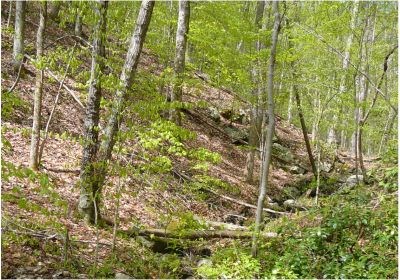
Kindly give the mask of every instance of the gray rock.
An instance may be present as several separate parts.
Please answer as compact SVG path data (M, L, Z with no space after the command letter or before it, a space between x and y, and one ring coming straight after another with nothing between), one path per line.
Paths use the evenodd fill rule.
M210 259L202 258L204 259L200 259L197 263L197 267L199 267L205 265L211 266L212 265L212 261Z
M351 188L357 185L357 179L358 177L358 181L361 182L363 181L363 176L361 175L350 175L352 176L348 177L345 183L345 187L350 188Z
M216 122L219 122L221 118L221 116L217 108L213 107L209 107L208 110L209 114L211 118L212 119Z
M291 206L296 204L295 200L291 199L287 199L289 200L284 201L283 205L286 206Z
M247 131L243 129L239 129L234 127L226 126L228 127L224 127L224 130L229 136L232 140L232 143L236 144L237 142L238 144L242 141L247 141L248 139L248 131Z
M291 198L298 198L301 194L301 193L296 187L290 186L289 187L285 187L284 189L284 193L285 193Z
M123 273L119 273L119 272L115 274L115 279L134 279L130 277L130 276Z
M273 143L272 148L272 154L276 156L282 160L288 163L292 162L295 163L295 158L291 151L287 148L284 147L278 143Z
M306 172L307 171L303 168L298 166L292 166L289 168L289 172L293 174L305 174Z
M320 167L321 171L327 172L327 173L331 172L333 168L333 164L327 162L323 162Z

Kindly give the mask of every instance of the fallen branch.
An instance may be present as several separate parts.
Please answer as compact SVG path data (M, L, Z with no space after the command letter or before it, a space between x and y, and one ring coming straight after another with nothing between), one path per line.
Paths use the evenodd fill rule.
M257 206L247 203L243 201L238 200L231 197L220 194L217 192L213 190L209 189L203 189L214 194L224 199L235 203L241 205L254 209L257 209ZM289 213L277 211L267 208L263 208L263 211L274 214L283 215L289 215Z
M257 206L248 203L232 198L231 197L220 194L217 192L208 188L202 188L202 190L212 193L224 199L235 203L241 205L245 206L250 208L257 209ZM193 182L194 181L190 176L186 175L175 169L172 170L172 171L174 175L187 181ZM264 211L268 213L283 215L289 215L289 213L276 211L268 208L263 208L263 212Z
M48 171L59 173L70 173L79 174L80 172L80 170L78 169L60 169L47 167L43 165L42 164L43 169L47 170Z
M79 99L71 89L63 83L62 86L63 88L67 90L67 91L79 105L82 109L85 109L85 107L81 102ZM51 71L47 68L44 70L54 79L61 84L61 79L60 79ZM29 60L34 61L34 59L28 55L26 54L25 53L25 58L26 56Z
M161 229L156 229L151 228L147 229L135 230L122 231L126 234L131 237L142 236L154 236L166 238L181 239L187 239L192 240L204 238L204 239L221 238L244 239L252 238L254 232L246 231L222 230L195 230L183 233L175 232L167 230ZM260 233L260 237L265 239L277 237L277 233L270 232Z

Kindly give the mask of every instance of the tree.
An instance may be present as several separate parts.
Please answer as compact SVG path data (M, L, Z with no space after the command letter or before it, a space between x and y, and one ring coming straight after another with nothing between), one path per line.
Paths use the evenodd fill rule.
M254 62L251 72L251 76L254 87L252 91L253 99L253 103L251 110L250 125L249 136L249 143L250 149L247 155L246 166L246 170L245 174L247 182L252 183L253 179L255 157L256 149L259 145L260 141L261 129L262 113L263 109L261 107L262 102L261 97L263 89L262 81L261 76L260 62L258 58ZM261 28L261 21L263 17L265 6L265 1L258 1L257 3L255 21L255 31L258 33ZM255 43L255 49L258 54L264 47L259 38Z
M350 53L351 48L353 39L354 30L357 18L358 6L358 0L356 0L353 5L351 17L350 28L350 32L347 38L346 46L342 63L342 67L343 71L341 75L339 90L339 97L346 91L346 80L347 72L349 67ZM336 123L338 119L336 112L333 116L332 124L328 131L328 135L327 140L328 144L334 144L336 150L337 136L336 127Z
M176 49L174 63L174 83L172 92L171 97L171 102L182 102L182 93L183 79L185 67L185 58L187 43L187 38L189 30L190 8L190 1L184 0L179 0L179 8L178 23L176 35ZM170 119L175 122L179 125L181 125L181 114L179 108L172 108L170 114ZM174 104L173 107L177 106L177 104Z
M108 1L99 1L94 4L98 20L94 30L94 34L91 63L91 73L84 124L84 136L83 151L80 174L80 196L79 209L84 215L86 222L94 222L95 213L94 212L93 198L96 195L91 188L91 182L95 176L94 171L94 162L95 164L98 148L99 123L100 111L100 103L102 95L101 88L101 76L104 69L104 61L105 56L104 49L104 42L106 34L107 18Z
M24 0L22 1L15 1L16 6L15 17L15 32L14 36L13 55L13 63L14 71L17 72L21 66L23 60L24 52L24 39L25 19L26 1Z
M122 113L127 96L127 92L133 82L140 56L142 48L150 21L155 1L143 0L139 12L134 30L131 37L130 43L120 77L120 84L115 96L103 137L96 160L92 165L94 169L92 179L89 184L85 186L87 193L80 196L79 207L85 215L85 220L92 223L101 216L98 205L102 186L106 177L107 167L107 162L110 160L115 142L115 136L119 129ZM98 217L95 216L95 208L97 208L97 213Z
M278 36L280 28L280 16L278 6L278 1L273 1L272 6L275 20L274 21L271 43L270 59L269 66L267 86L268 104L268 127L266 133L265 142L263 145L261 174L260 187L255 220L255 228L252 240L252 254L254 257L257 255L258 243L263 215L263 207L266 194L267 186L269 175L269 167L271 159L273 137L275 126L274 99L273 93L274 87L274 75L276 56L276 51L278 40Z
M40 18L39 25L37 33L36 46L37 50L36 59L37 65L38 63L36 76L34 100L33 119L31 139L30 156L30 161L29 166L34 170L38 170L39 161L38 163L40 135L41 110L42 102L43 83L44 75L44 68L42 59L43 55L43 49L44 33L46 24L47 10L47 3L46 1L40 4Z

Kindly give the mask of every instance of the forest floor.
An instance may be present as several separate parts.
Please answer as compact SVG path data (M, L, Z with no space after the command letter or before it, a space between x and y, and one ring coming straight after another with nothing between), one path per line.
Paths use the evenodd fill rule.
M2 115L2 141L8 143L7 149L2 149L2 278L86 278L93 275L87 265L94 269L108 263L111 255L118 256L118 262L132 263L132 255L141 258L147 270L132 266L130 271L119 270L113 266L104 275L120 272L128 275L136 272L138 276L160 278L169 274L151 266L160 264L158 259L148 262L147 249L127 238L117 237L115 254L112 253L112 228L97 228L86 225L80 218L77 209L79 190L77 186L82 149L79 141L83 131L84 111L67 91L63 91L49 130L50 134L45 147L40 172L34 173L28 169L32 107L35 88L35 68L28 59L24 65L26 69L12 94L19 100L8 115ZM184 182L171 174L160 173L139 177L133 175L120 182L118 176L110 176L104 188L102 210L103 216L113 219L115 214L117 188L122 184L119 212L119 229L130 229L138 224L148 227L162 228L168 219L174 219L174 214L189 212L205 220L223 222L227 214L243 215L251 221L254 215L254 211L215 194L200 195L185 188ZM206 101L208 105L228 110L235 101L238 106L233 112L238 113L239 109L246 108L246 104L237 101L231 92L214 87L199 78L200 89L185 88L185 101L195 106L185 116L182 126L196 133L196 138L184 144L190 148L205 148L221 155L221 162L211 166L207 174L229 186L227 190L219 188L218 193L255 205L257 200L258 182L251 184L244 182L244 171L246 164L246 151L242 145L235 144L231 136L222 132L227 126L237 130L246 129L246 125L222 117L219 122L214 121L205 107L195 107L201 101ZM305 169L304 174L297 174L289 169L296 164L280 161L278 156L273 160L268 195L271 202L282 202L291 196L281 197L285 188L296 186L301 182L312 182L312 176L303 142L301 130L277 116L276 132L279 145L289 151L297 163ZM2 21L2 92L11 87L16 77L11 70L12 36ZM59 84L46 76L44 83L42 128L44 127L53 106ZM158 74L162 68L149 50L145 50L140 61L139 70L155 69ZM27 23L27 53L34 57L33 46L35 39L36 25ZM53 23L49 25L46 41L50 44L66 32ZM65 83L85 105L84 96L73 77L68 76ZM175 170L191 175L184 160L177 159L172 163ZM342 163L336 163L335 169L345 170L346 177L352 164L351 159L342 157ZM69 37L57 43L71 48L76 42ZM233 241L214 240L214 245L222 246ZM91 61L86 57L81 66L88 69ZM70 248L65 248L66 229L70 240ZM254 170L259 170L259 159ZM55 50L51 46L47 52Z

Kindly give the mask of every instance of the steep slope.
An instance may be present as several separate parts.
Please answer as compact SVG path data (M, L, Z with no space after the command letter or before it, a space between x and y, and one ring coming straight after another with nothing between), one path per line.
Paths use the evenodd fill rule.
M35 68L28 59L25 63L26 71L11 94L4 92L13 84L16 77L11 72L12 37L10 31L3 30L2 53L2 84L3 108L13 108L7 112L2 110L2 138L4 142L2 152L2 211L5 228L11 234L2 242L4 270L6 277L30 276L53 277L61 268L56 265L62 250L62 233L66 228L70 237L87 243L85 249L90 256L95 251L96 229L85 225L79 218L76 207L79 194L77 184L81 154L80 136L82 136L84 111L67 90L62 91L53 121L49 128L50 134L43 154L42 169L38 174L27 169L28 163ZM114 218L117 189L122 186L119 211L120 228L127 229L139 224L144 226L163 227L175 216L188 212L212 221L223 221L227 214L244 214L251 224L253 212L240 204L230 202L216 193L224 194L239 200L254 204L257 198L257 186L244 183L243 175L246 159L246 150L232 136L232 131L245 136L247 126L222 116L239 114L239 110L245 111L246 105L227 90L215 88L197 77L199 88L185 88L185 100L193 107L186 111L183 126L196 134L195 139L185 141L184 145L189 149L206 148L221 155L220 162L212 165L206 173L209 180L205 184L215 192L209 193L194 187L183 179L169 172L163 173L130 174L120 180L118 174L110 175L104 188L103 201L103 212L105 217ZM311 180L310 173L300 175L290 171L292 159L302 166L305 173L309 168L299 129L277 117L277 145L289 159L282 159L279 152L272 163L271 187L267 190L270 198L282 204L283 189L302 180ZM44 86L42 127L44 127L52 108L58 91L59 83L45 76ZM71 37L56 41L66 32L51 22L48 35L49 45L48 52L53 52L58 44L70 48L76 43ZM157 63L157 58L147 50L143 53L139 67L140 71L160 75L163 68ZM98 248L98 260L104 263L111 252L109 245L112 239L111 229L99 229L99 243L109 244ZM84 105L86 94L77 78L69 75L64 83ZM200 174L188 169L188 162L181 158L173 158L173 168L193 178ZM42 233L46 245L30 244L31 239L18 240L18 236L38 231ZM35 36L34 24L27 24L27 51L30 56L34 52L32 46ZM82 52L77 55L82 69L89 69L90 59L87 53ZM216 122L209 111L210 106L221 108L220 122ZM128 241L120 239L118 244L120 252L131 246ZM62 77L65 65L59 65L53 72ZM116 154L113 159L120 162L132 160ZM49 252L47 241L60 248ZM125 145L135 147L135 139L129 139ZM75 259L82 256L80 251L75 251ZM112 98L112 92L105 92L106 98ZM46 238L57 232L57 238ZM44 269L43 263L53 263ZM37 249L41 252L35 257ZM143 121L142 126L150 123ZM123 49L119 54L123 58ZM230 109L234 103L236 109ZM224 109L231 112L225 114Z

